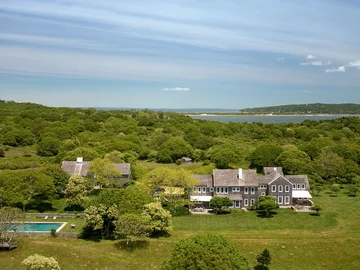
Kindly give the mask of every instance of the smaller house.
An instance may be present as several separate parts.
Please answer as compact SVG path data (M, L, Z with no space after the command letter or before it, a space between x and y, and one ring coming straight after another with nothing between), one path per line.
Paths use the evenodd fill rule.
M188 157L182 157L182 159L181 159L183 164L185 164L192 163L192 159Z
M81 175L79 176L85 177L89 176L89 170L91 165L91 161L84 161L82 157L78 157L76 161L63 161L62 164L61 168L71 176L76 175ZM120 185L122 185L127 181L131 179L131 168L129 163L115 163L115 168L119 170L120 171L122 176L121 179L117 179Z

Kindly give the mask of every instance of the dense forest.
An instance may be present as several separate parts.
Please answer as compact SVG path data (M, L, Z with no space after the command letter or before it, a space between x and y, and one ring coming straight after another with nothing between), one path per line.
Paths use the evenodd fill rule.
M295 114L360 114L360 104L347 103L341 104L329 104L316 103L312 104L302 104L286 105L265 107L251 108L242 109L238 110L238 113L247 114L275 114L279 115L284 114L290 114L288 115Z
M180 164L182 156L189 156L198 166L189 167L192 173L210 173L213 168L256 168L260 174L262 166L283 166L285 174L307 174L312 185L343 184L358 181L360 174L360 119L356 117L347 117L324 121L315 121L307 120L301 123L266 124L260 123L225 123L193 119L181 114L170 112L157 112L149 110L102 110L74 108L55 108L29 103L0 102L0 196L2 205L19 205L24 207L35 203L35 197L43 201L61 195L67 185L68 177L60 168L62 160L74 160L78 157L83 157L87 161L107 157L115 162L131 162L133 181L153 169L145 164L168 163ZM15 195L22 192L22 196Z

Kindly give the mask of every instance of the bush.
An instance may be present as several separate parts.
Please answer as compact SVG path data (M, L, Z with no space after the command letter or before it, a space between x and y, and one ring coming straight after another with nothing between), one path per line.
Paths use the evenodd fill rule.
M55 229L51 229L50 233L51 237L56 238L58 235Z

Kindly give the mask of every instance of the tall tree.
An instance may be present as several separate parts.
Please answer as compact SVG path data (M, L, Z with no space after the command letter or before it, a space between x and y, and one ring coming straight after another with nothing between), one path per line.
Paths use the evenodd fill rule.
M88 200L87 195L87 188L86 181L83 177L76 175L74 175L70 177L70 178L65 191L66 195L66 202L67 206L71 207L78 206L84 206L85 202Z
M221 235L209 234L203 234L190 238L181 240L176 245L173 251L170 259L166 261L161 265L161 269L166 270L178 270L195 269L210 270L214 269L225 270L233 269L242 270L248 270L250 269L246 258L230 241Z
M94 175L95 180L99 185L101 187L107 183L111 183L109 182L115 183L115 179L117 178L121 178L121 171L115 167L115 163L111 162L109 159L105 158L104 159L96 158L91 163L91 165L89 171L90 174Z
M270 268L268 267L271 263L271 256L269 250L265 248L261 253L257 255L256 260L257 258L258 264L253 268L256 270L267 270Z
M130 214L125 214L120 216L114 223L115 223L115 233L119 239L126 239L128 245L129 241L131 241L148 236L150 233L152 229L150 225L150 221L148 218L134 214L128 213Z
M162 208L162 207L161 203L157 202L155 203L151 203L144 205L144 210L142 216L146 219L150 220L150 224L151 232L152 235L165 234L169 234L172 230L172 225L171 216L170 212Z

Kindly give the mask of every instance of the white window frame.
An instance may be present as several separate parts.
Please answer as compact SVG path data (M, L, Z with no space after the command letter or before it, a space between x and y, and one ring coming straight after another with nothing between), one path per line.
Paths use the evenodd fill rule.
M259 189L266 189L266 185L261 185L260 184Z
M301 189L305 189L305 184L302 184L301 187Z
M271 191L274 192L276 192L276 185L272 185Z
M228 187L225 187L224 190L224 194L228 194Z
M293 184L293 189L297 189L296 186L296 184Z
M241 202L239 200L235 200L234 203L234 208L240 208L241 206Z
M201 187L197 187L197 193L201 193Z
M240 192L240 188L238 187L233 187L232 190L232 192Z
M244 190L244 194L248 194L249 192L249 191L248 187L245 187Z
M280 185L278 187L278 192L283 192L283 187L284 186Z
M261 196L265 196L267 194L265 192L261 192Z
M255 194L255 187L251 187L250 189L250 193L253 194Z
M207 192L207 188L206 187L202 187L202 193L206 193Z
M279 206L281 204L283 204L283 196L278 196L278 202Z
M214 192L214 187L210 187L209 190L210 192Z
M216 193L219 194L220 194L220 187L216 187Z
M255 203L255 199L251 199L250 202L250 206L251 206Z
M290 196L285 196L284 199L284 203L286 204L290 204Z
M297 184L297 189L300 190L300 184Z
M249 201L247 200L249 199L245 199L244 202L244 206L248 206Z
M285 187L285 192L290 192L290 187L291 186L287 185Z

